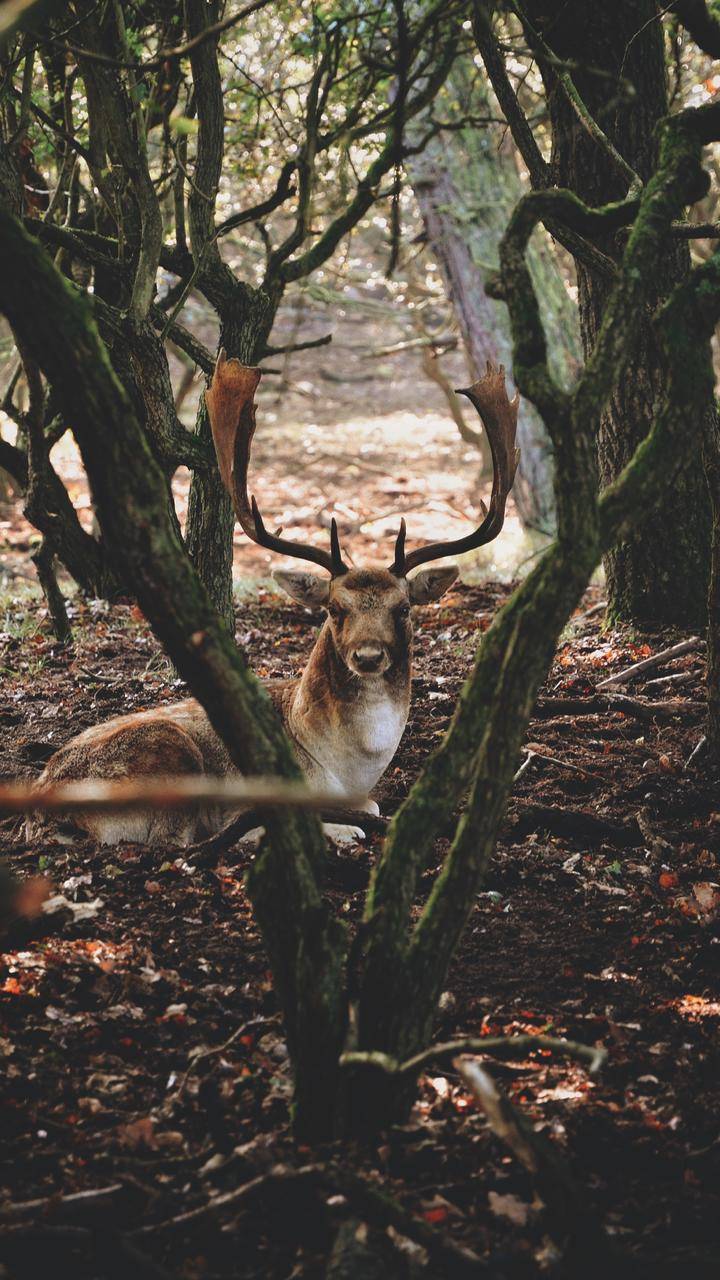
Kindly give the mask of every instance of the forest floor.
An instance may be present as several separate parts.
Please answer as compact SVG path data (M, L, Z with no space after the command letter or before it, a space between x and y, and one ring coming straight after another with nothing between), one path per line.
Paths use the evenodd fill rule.
M6 935L0 966L0 1274L14 1280L38 1277L172 1276L186 1279L323 1277L336 1228L349 1207L342 1197L281 1184L281 1196L266 1194L181 1219L274 1168L333 1159L392 1194L409 1214L492 1262L491 1274L518 1277L552 1274L558 1256L528 1175L492 1134L453 1070L435 1068L422 1078L411 1119L370 1150L298 1151L289 1138L289 1066L267 961L243 888L243 872L252 854L235 848L215 868L195 866L176 849L100 848L83 839L26 842L20 828L0 828L0 851L20 874L42 874L76 907ZM604 706L595 691L599 680L682 636L603 630L594 587L566 631L529 732L528 747L537 753L519 780L492 864L451 970L436 1029L437 1037L545 1032L608 1048L608 1063L599 1076L539 1052L487 1068L566 1158L581 1191L618 1246L658 1276L716 1276L720 1259L720 1099L718 1095L720 796L701 766L684 767L702 732L701 652L689 652L623 689L634 697L682 699L677 716ZM181 696L181 687L136 607L75 606L75 647L55 648L31 603L0 638L2 776L34 776L52 751L86 725ZM508 591L503 585L460 587L418 616L412 714L402 745L377 794L383 814L392 814L445 729L480 636ZM240 604L237 635L263 677L297 673L314 637L308 613L264 591ZM339 914L355 923L380 845L377 837L329 860L325 892ZM373 1275L450 1275L443 1266L424 1269L422 1251L384 1233L387 1262ZM670 673L689 675L670 695L647 681ZM425 896L448 845L441 840L421 888ZM63 1198L100 1187L107 1195L74 1202Z

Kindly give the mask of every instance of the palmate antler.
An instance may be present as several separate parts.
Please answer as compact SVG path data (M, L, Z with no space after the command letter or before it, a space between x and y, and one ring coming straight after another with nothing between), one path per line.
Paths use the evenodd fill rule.
M504 365L497 367L487 360L486 373L470 387L457 391L470 399L481 417L490 445L493 462L493 484L489 509L483 504L484 519L476 530L463 538L430 544L405 554L406 524L402 519L396 543L394 560L389 570L397 576L404 576L419 565L434 560L470 551L495 539L501 531L504 521L506 502L513 484L520 454L515 444L519 403L519 391L511 401L507 394Z
M252 442L256 426L254 397L262 370L242 365L236 358L227 359L225 351L220 350L211 385L206 391L205 398L222 479L232 498L238 520L245 533L257 544L291 557L313 562L337 577L349 572L341 554L336 520L331 522L331 547L329 552L268 533L254 497L248 497L247 476ZM468 551L492 541L502 529L507 498L512 487L519 458L515 443L519 402L519 392L511 402L506 391L504 366L496 367L488 360L486 373L470 387L459 392L471 400L482 419L489 440L493 461L493 485L489 509L484 509L484 519L476 530L463 538L431 544L405 554L406 525L403 518L397 538L394 561L389 570L398 577L404 577L414 568L429 561Z
M222 480L231 496L239 523L248 537L259 545L286 555L312 562L329 571L334 578L349 571L342 559L336 521L331 522L331 548L329 552L269 533L264 524L254 497L248 498L247 477L252 442L256 426L254 396L262 373L260 369L243 365L235 358L227 359L225 351L220 350L211 384L204 394Z

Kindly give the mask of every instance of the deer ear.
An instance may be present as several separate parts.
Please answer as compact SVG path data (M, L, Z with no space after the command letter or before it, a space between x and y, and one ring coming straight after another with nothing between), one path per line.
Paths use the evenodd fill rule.
M328 604L330 581L308 572L278 570L273 573L273 580L290 596L295 600L309 608L316 608Z
M439 599L458 577L459 570L456 565L450 565L422 570L408 581L409 595L411 604L424 604Z

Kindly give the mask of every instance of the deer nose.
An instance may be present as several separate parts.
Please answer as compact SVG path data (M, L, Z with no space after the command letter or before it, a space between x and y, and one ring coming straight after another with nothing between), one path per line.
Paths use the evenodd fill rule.
M364 672L371 673L378 670L384 658L384 650L381 644L375 643L367 643L357 647L353 653L353 659L355 664L358 669Z

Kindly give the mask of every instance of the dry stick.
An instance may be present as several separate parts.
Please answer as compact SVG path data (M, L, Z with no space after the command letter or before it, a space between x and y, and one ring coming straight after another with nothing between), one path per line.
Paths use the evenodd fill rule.
M623 1260L617 1257L601 1224L587 1206L564 1161L546 1137L535 1132L531 1123L517 1111L506 1095L476 1060L459 1057L452 1063L469 1088L485 1115L491 1129L510 1149L530 1174L547 1208L552 1232L559 1242L570 1236L573 1266L573 1273L592 1277L606 1274L609 1264L616 1268Z
M531 757L577 772L600 781L606 781L601 775L565 760L548 755L533 749L530 750Z
M232 1033L230 1037L220 1045L198 1052L191 1060L178 1086L177 1092L173 1101L177 1100L182 1094L190 1076L202 1062L227 1050L241 1037L263 1027L276 1024L278 1020L277 1016L272 1017L257 1017L244 1023Z
M117 1200L127 1193L127 1186L118 1183L101 1188L92 1189L59 1197L55 1195L18 1203L6 1203L0 1207L0 1224L19 1222L36 1216L49 1217L65 1221L78 1219L90 1214L115 1206Z
M708 743L707 735L702 735L698 742L685 763L684 770L687 771L704 753Z
M527 770L535 757L536 753L531 750L529 750L526 758L521 766L517 770L514 776L513 781L516 783L523 775Z
M679 699L664 701L652 702L630 697L626 695L613 693L606 696L610 707L623 712L644 721L652 721L657 718L664 719L671 719L680 715L688 715L703 714L707 711L704 703Z
M564 716L590 716L604 713L609 705L606 697L592 695L588 697L543 697L538 699L534 711L534 718L554 718Z
M44 812L125 810L139 808L164 810L192 806L198 803L211 803L229 807L251 805L264 808L281 806L312 810L336 810L340 798L334 793L309 790L303 783L287 782L274 777L228 778L179 776L153 779L111 781L95 780L40 786L20 782L0 784L0 813ZM351 795L341 798L342 804L359 808L364 797Z
M680 672L669 675L656 678L645 683L644 690L657 689L664 689L668 686L675 687L693 682L699 676L699 672L693 668L693 670Z
M642 672L653 668L675 657L702 647L705 642L699 637L695 636L678 643L632 665L600 682L596 687L598 691L626 682Z

